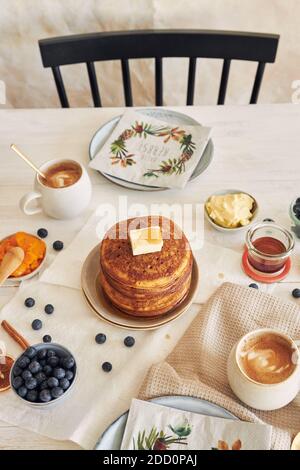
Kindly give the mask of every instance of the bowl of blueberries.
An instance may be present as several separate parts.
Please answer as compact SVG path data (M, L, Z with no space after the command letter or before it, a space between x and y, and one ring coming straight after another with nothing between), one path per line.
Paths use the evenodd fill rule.
M75 360L72 354L63 346L53 343L46 344L40 343L30 347L22 353L15 362L10 373L10 380L11 388L20 399L25 402L34 407L44 407L57 402L63 398L70 392L74 385L77 373L77 369Z
M293 223L294 223L294 227L292 227L293 232L295 233L298 238L300 238L300 197L296 197L291 203L289 213L290 213L290 217Z

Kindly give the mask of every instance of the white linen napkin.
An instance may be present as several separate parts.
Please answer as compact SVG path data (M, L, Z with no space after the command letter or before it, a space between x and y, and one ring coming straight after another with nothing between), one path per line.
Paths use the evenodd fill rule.
M237 251L207 242L203 240L203 213L198 206L191 217L197 218L196 222L192 226L188 217L184 221L186 226L185 233L191 244L195 258L198 264L200 273L200 285L194 301L196 303L204 303L214 291L218 287L224 282L231 282L243 285L248 285L253 282L243 271L241 264L241 253ZM80 277L82 266L89 252L100 242L109 226L102 224L103 218L103 214L101 206L98 208L68 247L57 256L49 268L45 270L41 277L41 281L49 283L77 289L81 289L81 284ZM261 290L271 293L276 285L258 284ZM163 205L161 215L169 215L164 213L164 206ZM194 226L198 227L198 231L193 230ZM115 221L108 222L112 225Z
M208 142L211 129L200 125L189 126L187 125L177 126L133 110L127 110L123 115L113 131L99 152L89 165L92 168L121 179L139 184L166 188L182 188L186 185L200 158Z
M0 420L44 435L54 439L73 441L87 449L92 449L107 426L128 409L132 397L137 394L148 368L155 363L164 359L172 350L190 323L199 311L199 307L193 306L179 319L154 331L133 331L121 329L100 320L88 307L80 291L46 283L36 282L24 286L8 304L0 312L0 321L7 320L33 345L42 341L43 335L50 334L54 342L64 345L71 351L77 361L78 375L73 389L61 402L42 409L34 409L19 398L10 390L1 393ZM7 354L17 358L22 352L21 348L12 340L4 330L0 328L0 340L5 343ZM123 341L127 335L134 336L136 343L132 348L126 348ZM36 317L43 321L43 328L37 332L32 329L31 324ZM98 333L103 333L108 337L103 345L96 344L94 337ZM24 306L24 300L28 297L33 297L36 302L34 307L29 309ZM45 314L43 310L46 303L52 303L55 309L52 315ZM106 361L112 362L112 372L107 373L102 370L101 364Z
M68 247L61 252L55 259L49 268L45 270L41 277L41 281L73 288L77 289L81 289L81 283L80 278L82 266L89 253L102 239L108 229L119 220L120 215L111 213L111 217L107 218L107 213L101 204ZM189 241L195 255L203 245L204 224L203 209L203 205L195 205L192 210L184 214L184 220L177 220L178 225L183 226L183 230ZM162 204L154 214L170 217L169 210L169 206ZM139 211L139 216L148 215L148 209L145 205L144 212Z

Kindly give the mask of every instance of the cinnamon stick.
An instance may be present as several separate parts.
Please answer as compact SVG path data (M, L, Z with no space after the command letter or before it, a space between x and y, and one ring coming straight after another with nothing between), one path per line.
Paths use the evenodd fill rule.
M4 319L1 323L1 325L5 331L9 334L10 337L22 347L22 349L26 350L30 345L26 339L19 333L5 320Z

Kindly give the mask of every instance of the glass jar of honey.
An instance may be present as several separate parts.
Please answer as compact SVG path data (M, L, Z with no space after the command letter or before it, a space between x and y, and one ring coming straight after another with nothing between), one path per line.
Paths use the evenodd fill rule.
M294 247L294 238L291 232L280 226L274 223L267 222L254 225L249 229L246 235L246 244L248 251L248 264L255 270L265 274L279 274L285 267L285 265Z

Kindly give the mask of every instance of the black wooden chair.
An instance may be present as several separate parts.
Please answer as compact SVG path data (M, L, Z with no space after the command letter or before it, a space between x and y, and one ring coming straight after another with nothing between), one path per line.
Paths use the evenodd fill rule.
M224 104L225 100L231 61L236 60L256 61L258 64L251 95L250 104L256 103L262 81L266 63L271 63L275 61L279 39L279 35L237 32L196 30L142 30L138 31L106 32L66 36L40 40L39 45L44 67L51 67L62 107L70 107L59 66L80 63L86 63L93 100L95 107L101 107L101 102L94 64L97 61L121 60L125 103L127 107L133 105L129 64L129 59L155 58L155 93L157 106L163 105L163 57L189 57L189 65L186 105L193 105L195 84L195 78L197 58L223 59L223 64L217 104Z

